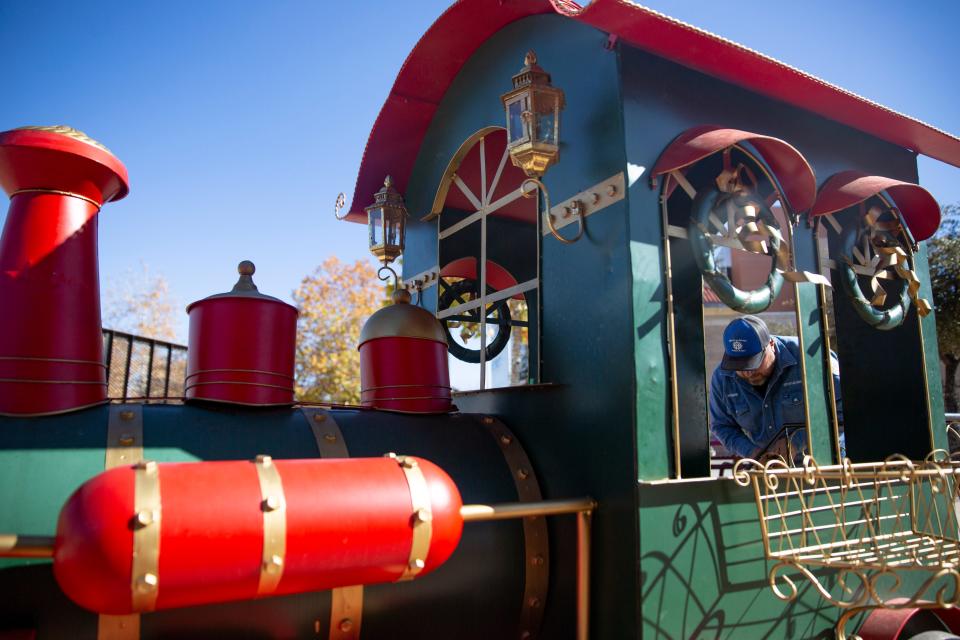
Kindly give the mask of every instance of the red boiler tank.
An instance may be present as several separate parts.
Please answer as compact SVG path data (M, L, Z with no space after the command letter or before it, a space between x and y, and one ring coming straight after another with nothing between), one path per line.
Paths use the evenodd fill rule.
M452 409L447 346L444 330L434 316L424 309L410 304L410 294L404 290L394 292L394 303L375 312L366 322L361 332L359 343L361 375L361 404L366 407L405 413L445 413Z
M277 460L261 455L254 461L236 461L158 464L153 462L114 468L87 481L68 499L59 516L54 553L54 574L62 590L78 605L98 613L125 614L328 589L345 586L411 580L425 575L446 561L459 544L463 524L460 493L448 474L427 460L391 454L382 458Z
M230 292L210 296L188 306L189 322L188 363L185 388L186 400L203 400L255 406L291 405L294 401L294 371L298 309L280 300L260 293L252 279L256 267L248 260L238 265L239 280Z

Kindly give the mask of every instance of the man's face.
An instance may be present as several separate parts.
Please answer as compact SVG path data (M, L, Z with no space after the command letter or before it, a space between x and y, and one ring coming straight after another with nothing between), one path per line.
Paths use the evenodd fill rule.
M760 386L766 383L773 372L776 358L772 339L765 348L763 360L757 369L745 370L736 371L736 375L743 379L753 386Z

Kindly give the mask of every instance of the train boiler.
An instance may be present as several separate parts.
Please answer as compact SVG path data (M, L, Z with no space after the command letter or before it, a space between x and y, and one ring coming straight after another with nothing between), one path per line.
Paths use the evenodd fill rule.
M960 167L960 140L720 37L622 0L592 2L459 0L440 16L408 56L370 133L351 202L338 198L337 218L368 225L370 249L394 275L392 301L370 317L360 333L361 405L299 403L293 394L296 308L257 290L254 264L241 261L234 286L189 305L190 329L184 396L164 403L108 399L99 307L96 230L99 209L128 194L128 172L106 146L69 127L26 127L0 133L0 185L10 198L0 260L0 638L369 638L844 638L855 629L866 640L960 631L960 530L953 504L960 495L960 469L947 450L925 241L939 228L940 206L917 181L917 152ZM718 327L748 312L799 341L802 382L783 397L803 418L806 449L790 459L741 460L731 470L709 430L708 401ZM831 351L840 363L840 387L833 384Z

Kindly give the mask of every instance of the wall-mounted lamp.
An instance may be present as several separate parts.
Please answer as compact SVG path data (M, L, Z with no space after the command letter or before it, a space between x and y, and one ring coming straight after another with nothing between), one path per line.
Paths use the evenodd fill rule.
M385 267L402 254L404 248L406 219L408 214L401 194L393 187L391 177L387 176L384 182L384 186L374 196L374 203L364 208L368 215L369 247L371 253L383 262Z
M584 219L582 207L574 206L580 227L578 234L570 240L561 236L554 227L550 211L549 196L545 186L540 179L551 165L559 160L560 111L565 107L565 98L563 90L552 86L550 75L537 64L536 54L529 50L525 57L525 65L512 79L513 89L500 96L505 110L507 137L507 146L513 164L528 176L521 187L524 197L532 197L535 191L527 189L528 185L536 185L544 197L546 212L542 215L552 235L563 243L571 244L582 236L584 229Z

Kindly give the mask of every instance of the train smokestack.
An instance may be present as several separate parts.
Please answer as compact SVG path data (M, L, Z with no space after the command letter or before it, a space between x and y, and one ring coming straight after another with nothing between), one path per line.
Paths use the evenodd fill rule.
M0 242L0 301L5 312L0 315L0 415L39 415L61 413L106 401L106 371L103 363L97 243L97 214L104 203L121 199L128 193L128 178L125 166L101 144L69 126L24 127L0 133L0 186L11 199Z

